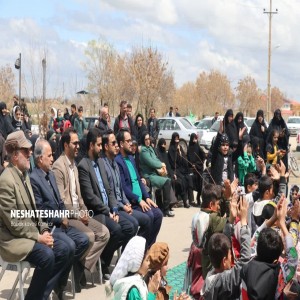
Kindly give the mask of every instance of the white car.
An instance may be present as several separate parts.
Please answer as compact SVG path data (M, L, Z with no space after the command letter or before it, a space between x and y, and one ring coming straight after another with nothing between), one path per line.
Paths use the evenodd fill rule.
M300 117L294 116L293 117L289 117L286 124L287 124L287 126L291 135L297 135L298 131L300 131Z
M172 135L174 132L178 132L180 139L180 144L185 152L186 154L187 150L187 146L190 140L191 133L195 133L198 137L198 141L199 139L199 132L197 128L195 126L191 125L190 121L188 120L184 117L164 117L162 118L158 118L159 126L159 130L158 139L163 138L166 140L167 146L168 147L171 140Z
M200 140L200 145L204 147L205 149L209 150L211 146L213 138L217 135L218 131L219 131L220 125L221 120L218 120L214 122L214 123L208 131L204 132Z

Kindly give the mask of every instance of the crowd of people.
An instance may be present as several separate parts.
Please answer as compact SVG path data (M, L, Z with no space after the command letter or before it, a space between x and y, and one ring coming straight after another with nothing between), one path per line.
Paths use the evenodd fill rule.
M165 138L158 139L159 124L154 107L150 109L149 117L146 121L141 113L133 117L132 106L125 101L120 102L120 113L112 125L108 105L103 106L99 111L99 119L89 129L83 113L83 107L72 104L71 113L52 107L46 137L31 134L29 113L16 104L11 118L4 103L0 103L0 149L1 153L0 200L0 255L6 261L26 260L36 267L25 299L47 299L53 290L59 299L63 299L69 273L73 266L75 277L75 289L78 294L86 285L85 271L95 272L100 257L103 276L107 283L107 294L117 299L169 299L170 288L166 280L166 273L169 255L168 244L156 242L164 217L175 217L174 208L182 206L188 208L192 205L201 208L192 221L192 243L189 256L185 281L185 292L174 299L190 299L189 293L195 299L278 299L284 295L290 299L297 299L300 289L296 270L298 265L298 232L300 211L298 186L291 188L291 203L287 204L288 181L289 177L287 155L289 144L289 132L279 110L275 111L273 119L268 127L264 119L263 111L259 110L253 126L248 134L241 111L234 116L232 109L227 111L208 155L199 145L198 136L192 133L186 153L179 144L180 137L177 132L173 132L169 147ZM111 263L114 254L119 248L123 254L111 273ZM15 210L34 211L21 219L15 218L10 213ZM53 212L40 216L37 211ZM171 106L168 115L174 114Z

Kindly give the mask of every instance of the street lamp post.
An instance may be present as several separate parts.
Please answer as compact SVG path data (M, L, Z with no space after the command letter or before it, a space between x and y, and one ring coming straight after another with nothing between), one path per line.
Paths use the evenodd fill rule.
M271 33L272 25L272 15L278 13L278 9L275 9L277 10L273 12L272 9L272 0L270 0L270 11L266 11L264 8L264 13L268 14L269 16L269 32L268 51L268 69L267 82L268 80L267 87L267 118L269 122L271 117L270 115L271 111L271 77L270 79L271 73L271 43L272 37Z
M19 70L19 104L20 106L21 96L21 65L22 67L21 58L21 53L19 53L19 57L16 61L15 64L15 68Z
M46 59L44 59L46 58L42 59L43 75L43 109L45 115L46 113Z

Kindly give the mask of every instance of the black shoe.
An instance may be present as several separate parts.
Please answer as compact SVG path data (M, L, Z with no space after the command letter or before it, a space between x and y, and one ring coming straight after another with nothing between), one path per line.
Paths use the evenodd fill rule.
M84 271L80 280L80 283L81 287L86 287L87 282L86 277Z
M102 267L101 265L102 271L103 279L107 281L110 280L110 274L109 270L107 266L102 265Z
M176 215L174 213L168 210L164 212L164 217L173 217Z
M190 205L187 203L185 203L184 206L184 208L190 208Z

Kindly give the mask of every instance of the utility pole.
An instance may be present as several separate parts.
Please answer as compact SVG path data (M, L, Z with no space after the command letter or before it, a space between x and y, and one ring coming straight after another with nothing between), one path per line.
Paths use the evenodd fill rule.
M21 72L22 66L21 57L21 53L19 53L19 57L16 61L15 64L15 68L19 70L19 104L20 106L21 96Z
M42 94L43 100L43 110L45 115L46 113L46 58L42 59L43 76L43 96Z
M271 33L272 27L272 18L273 14L277 14L278 13L278 9L277 9L274 11L272 11L272 0L270 0L270 9L271 10L267 11L264 9L264 13L269 15L269 32L268 51L268 70L267 81L268 79L267 88L267 116L268 122L270 122L271 114L270 116L271 110L271 81L270 77L271 69L271 43L272 37Z

